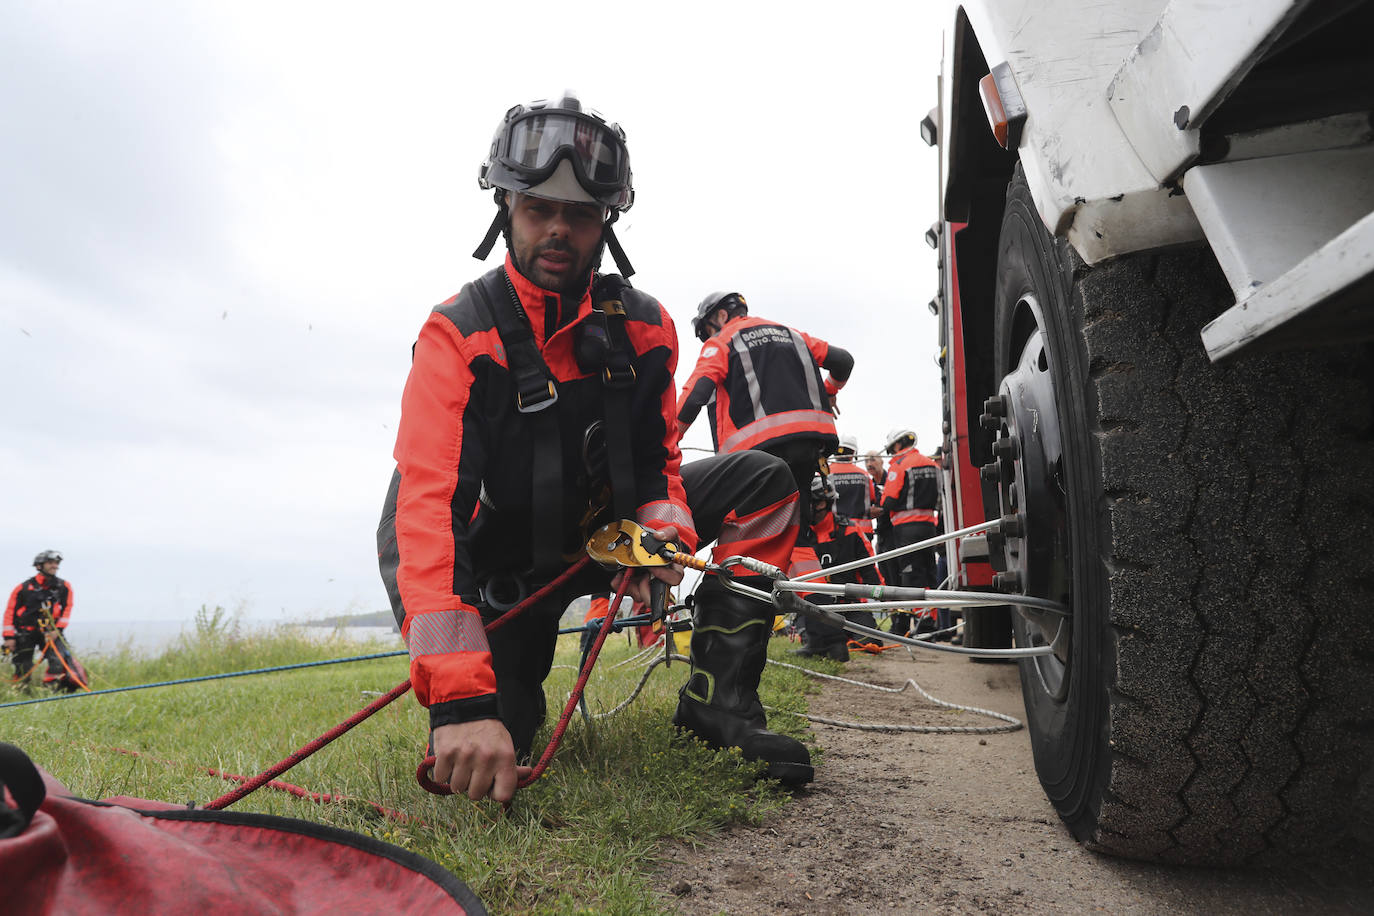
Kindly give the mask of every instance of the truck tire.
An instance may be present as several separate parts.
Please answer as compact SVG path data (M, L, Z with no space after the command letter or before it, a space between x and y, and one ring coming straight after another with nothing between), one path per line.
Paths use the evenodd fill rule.
M1006 605L980 608L967 608L963 610L964 622L964 645L968 648L1002 649L1011 647L1013 636L1010 610ZM982 663L993 660L974 657L971 661Z
M1374 365L1369 345L1247 357L1213 366L1201 346L1198 330L1232 301L1224 279L1207 249L1126 256L1090 268L1045 230L1019 170L1009 188L1000 237L994 331L999 505L988 509L1016 518L1002 544L1015 591L1062 601L1072 616L1013 614L1018 644L1052 645L1056 654L1021 660L1020 672L1037 772L1049 798L1076 837L1093 849L1130 858L1188 864L1267 864L1370 845L1374 795Z

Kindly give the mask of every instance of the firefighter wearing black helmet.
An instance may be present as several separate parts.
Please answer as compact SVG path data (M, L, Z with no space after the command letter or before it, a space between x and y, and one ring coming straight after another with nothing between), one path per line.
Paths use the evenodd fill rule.
M34 665L34 651L40 649L48 667L42 681L54 689L75 689L76 685L68 675L68 669L77 670L62 637L68 625L74 601L71 584L56 575L63 558L57 550L45 550L34 556L33 565L38 572L12 590L3 616L3 642L5 650L10 653L16 679L28 676Z
M632 519L688 550L715 539L717 555L748 553L776 566L788 562L797 534L792 476L782 462L761 453L723 456L682 466L676 431L677 330L658 301L598 269L604 247L630 273L610 226L635 199L623 130L567 96L513 107L503 118L479 175L479 186L494 191L498 214L475 256L483 259L501 234L508 245L504 262L434 309L420 330L403 398L395 450L396 466L377 536L381 573L410 653L415 697L428 709L436 780L471 798L510 800L546 711L543 683L552 666L559 616L571 599L612 588L610 573L590 564L553 594L489 635L483 626L563 571L579 555L594 527L616 518ZM768 730L757 693L774 608L726 590L713 578L696 592L691 671L673 721L717 747L739 747L784 783L804 783L813 776L805 745ZM650 585L639 573L630 580L633 597L649 603ZM682 577L672 566L651 571L670 585Z
M785 325L750 316L747 303L741 293L724 291L709 293L699 305L692 325L703 346L698 361L680 396L678 425L683 434L703 408L715 401L708 418L717 453L756 449L780 456L791 466L804 512L803 529L809 528L810 482L820 468L820 460L834 452L839 442L834 420L836 395L849 378L855 361L848 351Z

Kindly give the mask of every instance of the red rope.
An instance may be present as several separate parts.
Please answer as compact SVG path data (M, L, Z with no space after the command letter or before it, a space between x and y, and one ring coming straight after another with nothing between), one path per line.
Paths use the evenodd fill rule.
M63 667L71 679L83 690L89 692L90 688L72 669L67 663L63 652L57 647L53 635L48 635L47 647L51 647L57 655ZM70 651L69 643L67 647Z
M248 780L238 788L207 804L204 808L214 810L226 808L308 757L407 692L412 685L408 678L386 694L335 727L296 751L282 761L255 777Z
M305 759L407 692L411 686L411 681L407 679L389 692L340 724L296 751L280 762L237 788L205 805L207 809L223 809L241 799ZM555 579L485 627L486 632L491 632L513 619L563 584L591 561L585 554Z
M388 808L376 802L341 794L312 792L300 786L278 780L272 780L264 784L266 787L291 794L318 804L352 802L361 802L370 806L380 814L402 823L425 823L402 812ZM249 777L224 772L214 767L194 767L201 772L240 784L248 782ZM126 756L146 759L167 766L178 766L175 763L128 749L112 747L107 749Z

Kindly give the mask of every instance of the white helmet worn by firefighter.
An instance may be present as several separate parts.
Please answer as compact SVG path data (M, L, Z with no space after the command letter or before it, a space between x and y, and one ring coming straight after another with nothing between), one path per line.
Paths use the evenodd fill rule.
M838 457L852 459L858 456L858 441L856 436L851 435L839 436L839 445L834 454Z
M537 101L510 108L495 132L488 156L479 169L478 183L483 190L494 190L498 212L474 257L483 261L491 251L497 235L510 231L506 192L515 192L557 201L598 204L607 210L602 236L621 273L627 278L634 273L611 227L620 214L632 207L634 191L624 130L584 106L570 90L559 99Z
M725 309L730 319L742 314L748 315L748 308L745 298L737 292L727 291L714 291L703 298L692 321L692 326L696 337L703 342L709 339L714 333L707 323L707 319L720 309Z
M890 455L911 447L915 446L917 439L916 433L908 428L894 428L888 432L885 443L885 449Z

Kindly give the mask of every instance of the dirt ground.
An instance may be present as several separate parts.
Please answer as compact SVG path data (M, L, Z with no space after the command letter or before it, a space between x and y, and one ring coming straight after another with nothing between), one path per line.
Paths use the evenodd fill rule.
M1290 914L1374 913L1374 880L1368 868L1345 866L1317 878L1310 869L1283 874L1193 869L1135 863L1090 853L1075 842L1044 797L1036 778L1026 730L985 735L939 735L864 731L813 724L821 751L815 782L777 817L760 828L731 830L701 848L680 847L664 866L662 886L684 915L941 913ZM921 652L917 661L900 648L874 656L855 654L843 674L857 680L894 687L911 678L938 699L1023 717L1016 667L1010 663L975 663L952 655ZM942 710L911 692L888 694L828 681L811 703L813 716L874 723L987 725L993 721L972 714Z

